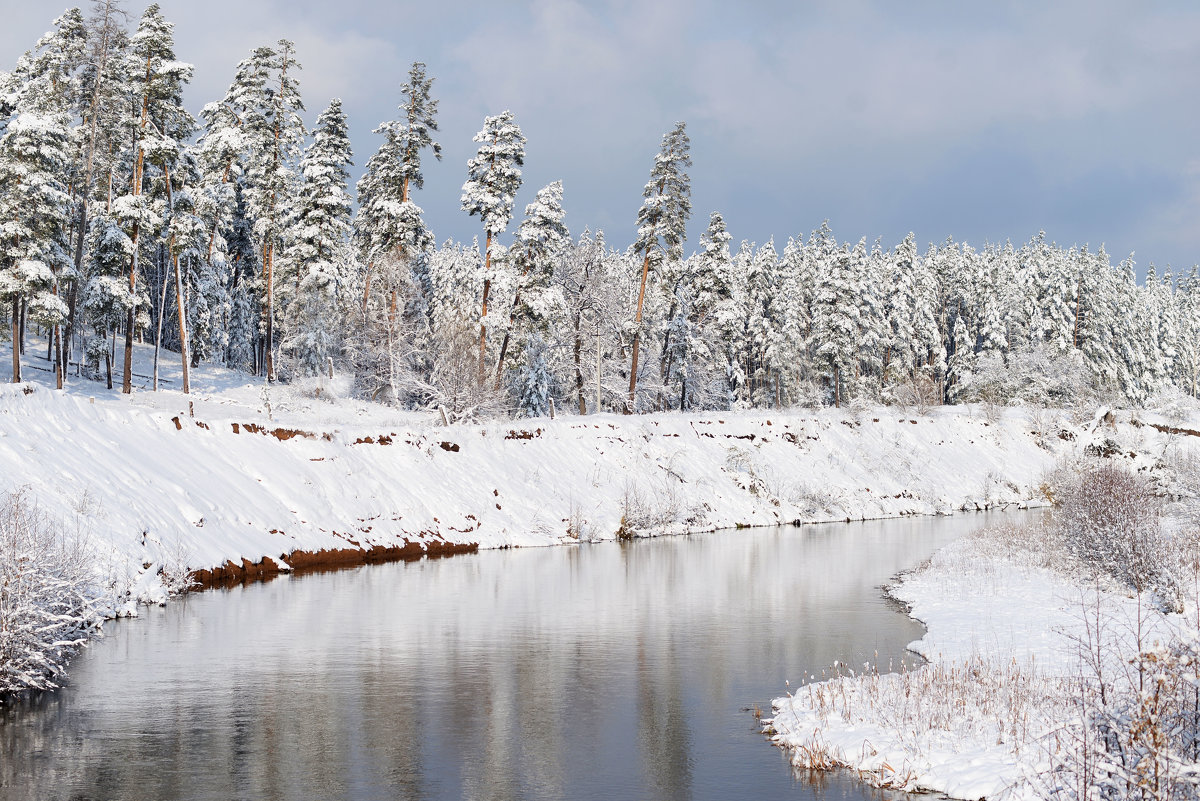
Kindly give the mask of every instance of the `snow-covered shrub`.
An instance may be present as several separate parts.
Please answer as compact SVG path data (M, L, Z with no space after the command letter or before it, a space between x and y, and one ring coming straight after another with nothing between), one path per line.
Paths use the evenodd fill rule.
M550 405L554 387L554 378L550 370L547 344L535 333L526 349L524 362L518 370L514 371L513 393L517 399L518 416L531 417L545 417L550 415Z
M1173 423L1182 423L1200 411L1200 403L1194 398L1178 389L1176 386L1168 384L1146 402L1146 408L1161 414Z
M1169 561L1171 542L1161 526L1160 504L1146 479L1112 464L1086 466L1063 490L1055 526L1067 550L1074 558L1097 574L1106 575L1139 592L1156 591L1163 595L1163 600L1173 600L1175 593L1172 576L1165 566Z
M97 611L99 594L92 581L89 550L82 537L46 515L24 490L0 498L0 697L29 689L40 690L57 688L70 658L86 641L100 621Z
M1126 801L1196 801L1200 796L1200 682L1196 678L1200 660L1200 627L1195 619L1182 621L1181 630L1170 632L1164 641L1149 634L1152 618L1139 610L1135 620L1121 620L1098 593L1081 608L1086 630L1079 641L1083 670L1072 693L1076 714L1046 744L1051 748L1053 768L1040 775L1035 785L1043 798L1059 801Z
M988 351L977 355L974 368L968 375L964 375L957 389L956 400L960 402L980 402L1001 405L1035 405L1063 407L1090 400L1094 394L1089 372L1076 351L1057 355L1049 347L1040 346L1002 354L996 351Z
M937 382L925 371L918 371L908 380L895 385L890 390L891 400L898 405L905 408L911 407L918 415L926 415L932 407L940 405L941 401L940 392Z

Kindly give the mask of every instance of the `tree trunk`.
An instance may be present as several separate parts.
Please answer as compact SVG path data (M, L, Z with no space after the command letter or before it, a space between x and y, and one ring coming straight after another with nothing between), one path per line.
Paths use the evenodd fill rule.
M265 246L264 271L264 276L266 284L266 301L264 309L265 321L264 362L267 381L272 383L275 379L273 352L273 263L274 250L273 243L269 243Z
M483 288L480 333L480 348L478 366L478 385L483 386L485 381L486 359L486 321L488 301L490 289L490 277L492 234L487 231L485 246L484 284Z
M132 363L134 336L133 331L135 323L135 312L131 309L127 314L124 349L124 361L122 379L122 392L125 394L131 394L132 390Z
M628 404L627 413L632 414L636 407L635 399L636 391L640 341L640 330L645 292L647 283L650 259L649 248L647 248L644 258L643 267L635 318L635 330L633 340Z
M584 394L584 379L582 375L582 366L581 362L582 350L581 324L582 310L578 308L574 316L573 329L574 338L573 345L573 360L575 371L575 380L578 398L579 413L581 416L586 414L586 406Z
M520 290L518 289L515 294L513 306L510 312L509 326L503 337L497 363L494 386L495 391L500 389L503 370L503 366L510 340L511 330L515 323L516 313L520 298Z
M161 347L163 324L163 319L165 311L166 289L166 280L163 250L160 244L158 273L160 284L160 300L158 307L153 365L153 391L157 392L159 388L159 360Z
M1075 306L1073 341L1073 347L1077 349L1081 346L1079 340L1081 317L1082 283L1082 276L1080 276L1077 285L1077 292Z
M366 268L364 279L364 287L362 299L362 310L365 315L369 299L374 261L369 261Z
M186 315L180 268L177 255L173 253L171 257L173 266L178 312L182 370L182 390L184 394L190 394L190 389L189 358L190 358Z
M53 327L54 351L54 356L56 380L56 388L60 390L64 388L64 381L65 367L63 363L63 352L61 336L61 325L56 323Z
M19 298L13 295L12 304L12 383L21 383L21 372L19 340L20 324Z

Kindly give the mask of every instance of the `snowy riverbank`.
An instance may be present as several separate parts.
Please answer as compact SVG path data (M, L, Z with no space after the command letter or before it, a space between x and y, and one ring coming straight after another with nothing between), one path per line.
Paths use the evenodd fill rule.
M889 590L929 631L910 647L924 658L891 674L871 666L842 666L832 675L807 677L786 696L773 700L774 718L766 722L766 731L799 768L849 767L871 784L913 791L932 791L963 799L1034 799L1071 793L1095 780L1118 784L1140 775L1136 758L1128 758L1128 776L1110 759L1096 758L1105 747L1096 743L1094 726L1112 713L1114 742L1138 759L1166 759L1166 746L1141 748L1137 726L1140 687L1184 686L1190 673L1173 670L1168 654L1190 654L1197 629L1194 591L1187 603L1190 615L1167 614L1153 592L1141 596L1103 576L1097 579L1057 545L1047 518L1036 522L986 529L952 543ZM1164 726L1173 726L1168 693L1154 696ZM1109 696L1102 702L1101 683Z
M1095 447L1115 449L1143 467L1152 466L1180 435L1169 435L1118 414L1112 427L1095 420L1075 424L1068 413L941 406L924 414L891 407L856 412L839 410L575 417L442 426L434 414L407 413L345 399L329 400L333 386L314 398L312 387L267 386L216 368L200 368L193 377L193 393L139 391L128 398L92 382L76 381L63 393L41 383L0 387L0 493L28 486L45 511L64 519L83 514L90 538L134 596L154 601L160 594L153 577L161 570L238 571L312 564L323 555L376 551L382 557L457 547L537 546L616 537L619 532L654 535L755 525L940 513L1010 504L1043 503L1042 476L1060 460Z

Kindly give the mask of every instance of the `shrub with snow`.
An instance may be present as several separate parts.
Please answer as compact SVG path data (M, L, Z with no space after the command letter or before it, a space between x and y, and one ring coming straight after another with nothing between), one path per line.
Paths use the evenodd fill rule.
M1110 463L1084 468L1062 493L1056 528L1067 550L1074 558L1097 574L1109 576L1124 585L1139 592L1158 591L1167 601L1176 595L1172 577L1166 567L1170 560L1171 543L1160 522L1160 504L1146 479Z
M0 498L0 702L8 695L26 690L43 690L58 687L69 659L87 640L101 621L97 611L100 595L91 577L91 556L83 539L48 517L26 493L21 491Z

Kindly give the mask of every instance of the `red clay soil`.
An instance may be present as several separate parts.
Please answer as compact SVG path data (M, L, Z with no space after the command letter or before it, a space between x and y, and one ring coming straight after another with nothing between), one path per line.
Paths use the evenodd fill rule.
M233 586L238 584L271 579L281 572L281 564L286 565L295 574L324 571L362 565L475 552L478 548L478 543L452 543L440 540L431 541L424 546L406 540L402 546L372 546L368 548L352 548L311 551L298 550L275 559L266 556L257 564L244 559L240 565L230 561L219 567L208 570L198 570L193 573L194 590Z

